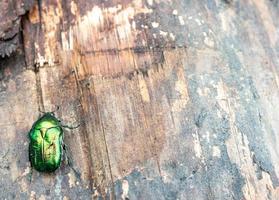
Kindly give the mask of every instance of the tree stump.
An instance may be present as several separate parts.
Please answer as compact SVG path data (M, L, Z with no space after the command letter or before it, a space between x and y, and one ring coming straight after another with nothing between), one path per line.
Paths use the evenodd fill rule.
M0 199L196 199L279 199L279 134L279 77L279 43L278 30L279 6L278 1L264 0L214 0L210 1L166 0L62 0L27 0L15 1L10 0L0 2L0 6L4 11L0 13L0 117ZM60 109L55 114L65 124L81 124L79 128L72 130L65 129L64 140L70 150L74 168L81 173L80 179L67 164L63 164L55 173L47 174L34 171L30 182L28 175L31 169L28 157L28 133L34 121L38 119L40 111L47 112L54 111L58 105Z

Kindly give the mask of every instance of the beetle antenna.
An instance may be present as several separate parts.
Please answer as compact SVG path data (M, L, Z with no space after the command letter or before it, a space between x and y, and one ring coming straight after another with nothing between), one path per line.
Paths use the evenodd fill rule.
M79 124L75 126L64 125L62 123L61 126L62 127L70 129L75 129L81 126L81 125L85 125L85 120L81 120Z
M74 167L70 165L71 170L72 169L75 174L75 175L79 180L81 183L81 173L77 171Z
M56 109L50 112L54 117L55 113L56 112L60 109L60 106L56 105Z
M74 129L78 128L81 124L79 124L75 126L63 125L61 123L61 127L70 129Z
M21 180L25 177L27 176L28 179L31 184L32 181L33 169L31 165L30 171L26 174L24 174L18 177L14 180L14 184L15 183Z
M43 114L47 113L46 112L41 110L39 107L38 111Z

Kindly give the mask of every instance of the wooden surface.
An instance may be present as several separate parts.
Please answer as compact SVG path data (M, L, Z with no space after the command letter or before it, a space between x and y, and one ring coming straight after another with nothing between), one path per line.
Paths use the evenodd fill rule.
M6 56L10 56L11 54L17 50L17 49L21 44L21 31L20 33L22 19L21 21L22 15L23 15L33 6L34 2L33 0L1 0L0 3L1 12L0 15L1 19L0 24L0 57L3 58Z
M262 0L229 1L219 0L200 1L176 0L106 0L62 0L24 1L0 0L0 7L6 11L0 13L0 53L3 57L0 62L0 199L170 199L250 199L279 199L279 92L278 88L279 52L279 6L278 1ZM53 175L34 172L30 183L28 177L30 166L28 159L28 142L27 133L42 111L54 111L57 105L61 107L55 114L66 124L82 124L77 130L65 130L65 142L69 147L74 166L82 175L79 181L69 166L64 164Z

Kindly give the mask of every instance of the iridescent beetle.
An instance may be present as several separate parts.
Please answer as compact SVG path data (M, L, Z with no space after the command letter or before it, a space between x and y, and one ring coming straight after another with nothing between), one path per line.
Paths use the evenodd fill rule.
M62 125L60 121L54 116L54 112L47 112L34 123L29 133L30 144L29 145L29 159L31 164L31 168L35 168L38 172L54 172L61 165L63 154L63 152L66 153L66 147L63 141L63 128L68 128L73 129L79 126L73 127ZM75 169L71 167L77 175L78 174ZM68 164L70 164L69 159L68 160ZM32 177L32 170L31 175Z

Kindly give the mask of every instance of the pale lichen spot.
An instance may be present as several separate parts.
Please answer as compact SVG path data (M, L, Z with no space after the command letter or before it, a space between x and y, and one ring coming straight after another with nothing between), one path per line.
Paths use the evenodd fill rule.
M71 50L70 44L68 38L68 32L61 32L62 47L64 51L65 50L66 51Z
M146 45L146 40L143 39L142 42L143 45Z
M63 200L69 200L69 197L65 196L64 195Z
M162 170L161 173L162 181L165 183L171 183L171 181L172 181L170 176L166 171Z
M159 23L157 22L152 22L151 24L153 28L158 28L159 27Z
M194 137L194 149L195 155L197 158L201 158L202 154L202 151L200 143L198 136L198 134L196 134L192 137Z
M42 56L39 52L40 47L39 46L35 41L34 45L35 49L37 52L37 57L35 58L35 62L38 66L42 67L44 64L45 62L46 64L46 59L43 57L45 56Z
M123 200L128 199L129 199L128 195L129 189L129 184L127 180L123 180L122 183L122 193L121 197Z
M213 40L211 38L207 37L205 37L204 42L206 45L212 48L213 48L215 44Z
M172 14L174 15L178 15L178 11L177 10L173 10Z
M100 195L97 189L95 188L94 187L94 192L92 196L93 198L91 199L95 199L95 198L100 196Z
M168 34L168 32L163 32L165 31L160 30L160 35L165 36L169 35Z
M210 94L210 89L206 87L204 88L199 88L197 89L197 93L201 96L208 96L209 92Z
M222 114L221 114L220 110L217 110L217 114L218 118L222 118Z
M208 131L206 131L206 133L202 135L203 140L204 138L208 143L210 140L210 132Z
M149 27L147 25L143 25L142 23L141 28L147 29Z
M69 179L68 182L71 189L74 185L75 187L75 177L71 174L73 173L69 173L67 174Z
M169 35L172 40L175 40L175 35L172 33L169 34Z
M31 191L29 200L36 200L36 193L33 191Z
M43 195L41 195L38 200L45 200L47 198Z
M199 26L203 24L201 22L197 17L195 20L196 22Z
M201 88L199 88L198 87L197 92L200 96L202 96L202 92Z
M148 5L152 6L153 4L153 0L147 0Z
M219 147L217 146L213 146L212 149L212 153L213 157L215 157L220 158L221 156L221 152Z
M185 25L185 20L184 22L183 16L178 16L178 18L180 25Z
M136 25L135 21L132 21L132 28L135 29L136 29Z

